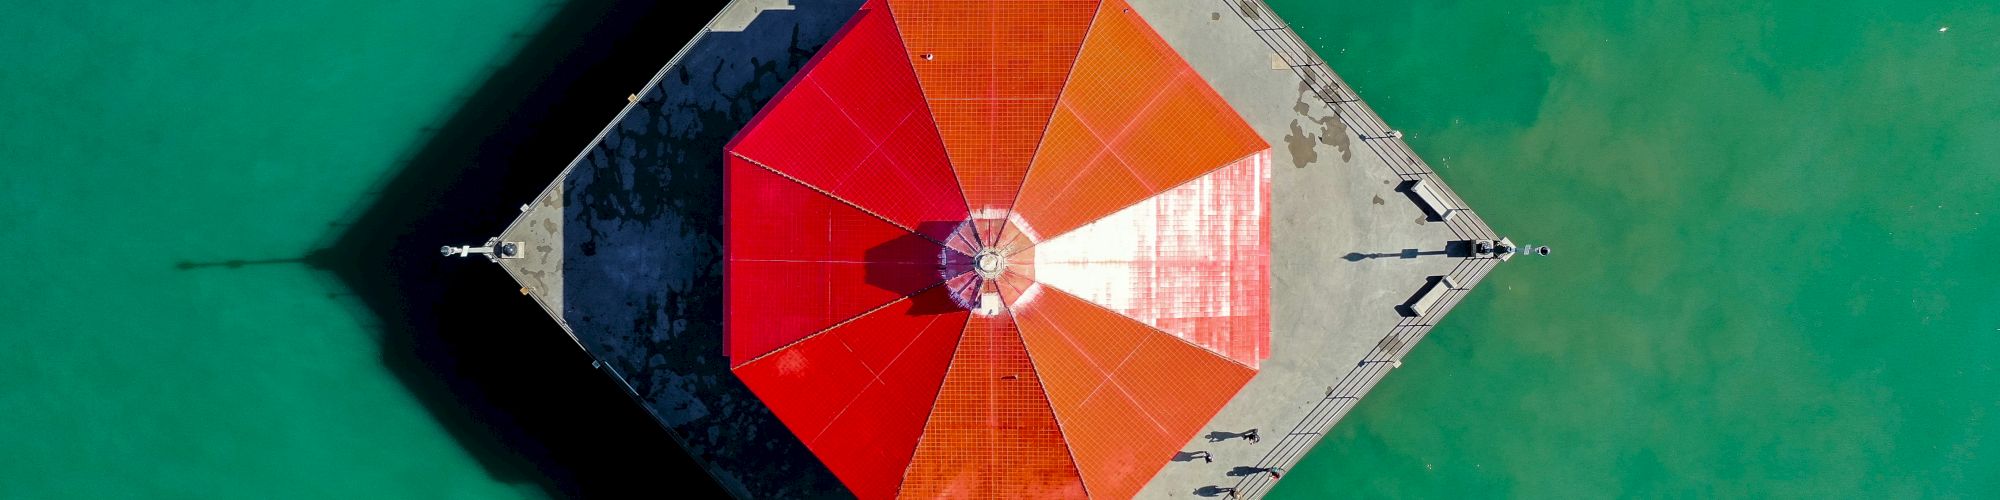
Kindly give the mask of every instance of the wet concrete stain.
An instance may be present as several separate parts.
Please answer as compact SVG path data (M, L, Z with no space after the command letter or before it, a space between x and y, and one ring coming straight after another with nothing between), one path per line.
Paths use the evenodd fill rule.
M1319 141L1303 129L1299 121L1295 119L1290 124L1290 133L1284 137L1286 146L1296 168L1303 168L1319 160L1315 146Z
M1339 151L1342 163L1349 163L1353 160L1352 139L1345 124L1336 116L1312 116L1313 106L1310 102L1319 100L1309 83L1301 82L1293 110L1302 118L1291 121L1289 134L1284 138L1288 152L1292 154L1294 168L1303 168L1316 162L1319 158L1318 145L1332 146ZM1309 132L1301 120L1318 126L1316 132Z
M1343 162L1351 162L1353 155L1351 144L1352 139L1345 124L1339 120L1338 116L1312 117L1305 111L1298 113L1321 126L1319 137L1322 144L1333 146L1341 152ZM1310 106L1306 106L1307 99L1318 100L1318 96L1307 83L1302 82L1299 88L1298 103L1304 109L1310 110Z

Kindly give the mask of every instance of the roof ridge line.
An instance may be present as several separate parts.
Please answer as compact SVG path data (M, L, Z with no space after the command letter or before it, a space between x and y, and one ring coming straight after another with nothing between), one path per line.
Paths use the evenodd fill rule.
M1043 287L1061 293L1098 309L1141 325L1150 330L1163 336L1171 338L1226 361L1249 370L1254 373L1260 371L1258 368L1245 363L1162 329L1149 323L1142 321L1093 301L1082 297L1045 282L1035 280L1034 283Z
M857 364L869 371L872 380L868 383L842 406L841 410L828 419L826 424L813 435L811 439L805 441L809 444L818 441L832 426L835 421L839 420L868 389L883 384L881 373L866 363L857 360ZM915 343L933 327L937 318L934 318L921 329L914 338L907 344L883 367L882 371L887 371L889 367L901 359ZM843 341L843 347L847 348L850 353L854 352L854 348ZM956 343L954 343L954 354L956 350ZM941 378L939 391L942 385ZM921 439L921 428L919 436Z
M949 378L952 371L956 368L959 350L964 346L963 342L965 330L969 328L974 315L968 314L964 322L959 328L958 338L955 340L951 358L948 362L945 374L940 380L940 385L929 406L924 424L919 430L918 439L905 466L903 473L897 478L897 495L901 497L901 490L907 481L911 469L915 464L916 453L920 451L925 438L928 434L929 427L937 415L936 408L937 402L943 395L943 385Z
M917 70L914 62L910 57L910 48L901 28L900 18L897 14L894 2L882 0L883 7L896 34L896 41L904 55L904 59L916 82L922 98L923 111L932 118L932 130L945 154L954 186L958 188L962 199L966 203L968 221L975 214L963 182L959 177L951 148L945 144L941 126L938 124L936 112L931 105L931 98L922 73Z
M1062 439L1063 449L1070 459L1071 466L1076 472L1087 499L1090 495L1090 484L1083 473L1080 463L1076 456L1074 447L1070 445L1069 433L1050 396L1042 375L1042 369L1032 351L1027 347L1025 337L1021 330L1021 322L1013 307L1003 304L1002 306L1010 320L1016 324L1015 332L1016 340L1020 341L1025 355L1030 362L1030 368L1034 371L1038 392L1048 409ZM1030 278L1030 284L1036 283Z
M1028 180L1033 171L1032 167L1041 154L1056 113L1060 110L1080 64L1081 57L1097 27L1098 20L1104 13L1104 1L1099 1L1092 14L1090 23L1084 31L1076 52L1072 57L1071 64L1062 81L1063 87L1057 93L1041 132L1038 137L1034 153L1029 157L1028 166L1015 190L1015 195L1007 207L1007 215L1002 221L1011 221L1017 211L1017 207ZM1003 225L1000 236L1003 240L1007 229ZM1035 243L1031 239L1029 247Z
M1069 330L1049 320L1048 326L1062 335L1063 341L1067 343L1086 359L1092 367L1103 373L1103 379L1093 387L1091 392L1085 395L1083 400L1091 400L1106 387L1110 387L1117 391L1134 404L1134 408L1165 436L1171 436L1167 429L1152 412L1138 405L1138 398L1133 398L1130 391L1117 382L1114 375L1132 359L1146 342L1151 342L1152 336L1141 337L1140 344L1135 345L1118 360L1117 364L1107 368L1096 361L1075 341L1076 336ZM1064 294L1080 302L1089 303L1089 301L1065 292ZM1039 283L1035 284L1039 286L1047 286Z
M864 213L900 229L957 253L964 254L941 241L915 230L826 190L774 168L760 161L751 158L737 151L729 151L729 154L814 191L842 204Z
M761 360L796 345L818 337L848 324L898 303L910 300L919 295L944 284L946 280L941 280L909 294L849 317L820 330L762 353L740 363L734 363L729 367L733 370Z
M1231 166L1256 156L1267 153L1273 150L1267 144L1265 148L1253 151L1245 155L1224 163L1199 175L1193 177L1120 207L1090 222L1048 236L1022 249L1024 251L1035 247L1044 242L1052 241L1064 235L1071 233L1144 202L1155 199L1166 193L1215 174Z

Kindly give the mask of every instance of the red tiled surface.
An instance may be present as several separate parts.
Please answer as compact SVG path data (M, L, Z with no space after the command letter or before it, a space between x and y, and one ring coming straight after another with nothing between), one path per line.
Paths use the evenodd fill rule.
M1106 1L1085 42L1044 141L1023 184L1015 209L1038 241L1048 239L1269 147L1146 23L1117 0Z
M942 241L954 225L968 217L966 201L955 185L957 181L895 27L887 12L877 9L859 12L727 147L731 151L909 229Z
M1108 498L1129 498L1254 375L1254 370L1060 291L1038 284L1039 289L1014 309L1021 332L1087 487L1093 495Z
M943 247L754 164L734 157L726 160L727 205L725 277L730 359L739 364L864 312L943 281L936 268Z
M912 456L969 313L951 306L940 287L900 301L733 370L770 408L859 498L893 497Z
M1038 377L1011 319L1007 315L986 317L974 315L968 323L901 488L900 496L912 498L1082 498L1083 484L1069 454Z
M871 0L728 146L724 339L737 374L857 496L1016 498L1127 497L1133 494L1245 383L1268 350L1269 162L1267 145L1120 0ZM1008 269L991 281L972 273L972 256L984 249L1004 254ZM993 295L1001 305L996 311L976 312Z
M983 209L1007 210L1012 204L1049 117L1098 6L1097 0L1017 0L995 1L936 0L888 0L889 5L907 47L910 64L914 66L966 198L975 213Z
M1253 367L1269 355L1270 156L1267 149L1032 248L1035 267L1044 282Z

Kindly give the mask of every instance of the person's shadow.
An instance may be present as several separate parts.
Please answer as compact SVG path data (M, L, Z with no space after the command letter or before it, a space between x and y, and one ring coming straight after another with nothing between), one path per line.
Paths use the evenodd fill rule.
M1223 487L1212 485L1208 485L1196 489L1192 492L1196 495L1204 497L1216 497L1224 495L1228 490Z
M1250 466L1235 466L1224 474L1233 477L1239 477L1248 476L1264 472L1268 469Z
M1219 442L1231 439L1248 439L1246 438L1257 430L1252 429L1247 431L1241 432L1213 431L1204 436L1208 442Z

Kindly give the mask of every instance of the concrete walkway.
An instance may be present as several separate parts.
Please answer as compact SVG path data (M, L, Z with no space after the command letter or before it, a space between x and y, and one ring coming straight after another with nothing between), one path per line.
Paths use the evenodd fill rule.
M1255 378L1184 450L1209 452L1214 462L1192 459L1168 464L1139 495L1146 498L1221 496L1231 487L1243 498L1262 496L1274 481L1264 467L1289 468L1381 378L1463 296L1464 290L1447 291L1442 303L1424 318L1406 318L1397 310L1434 276L1451 275L1461 288L1471 288L1497 260L1451 257L1442 252L1450 242L1491 237L1492 233L1469 209L1456 214L1451 222L1425 222L1426 214L1398 187L1416 179L1429 179L1457 209L1466 207L1421 160L1258 0L1130 0L1135 9L1273 145L1273 353ZM1262 439L1255 443L1233 436L1256 428Z

